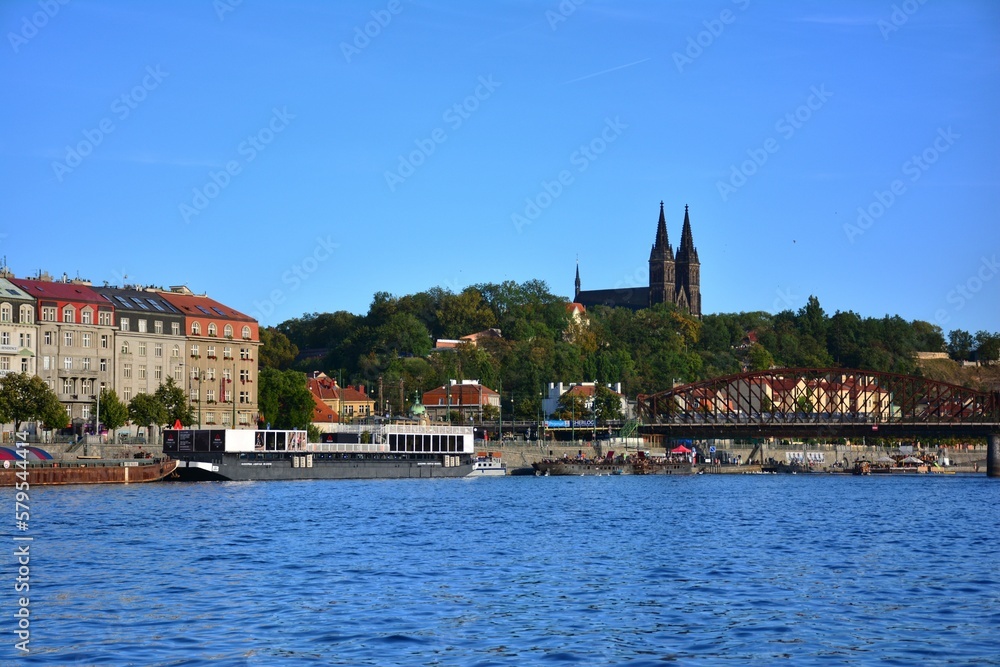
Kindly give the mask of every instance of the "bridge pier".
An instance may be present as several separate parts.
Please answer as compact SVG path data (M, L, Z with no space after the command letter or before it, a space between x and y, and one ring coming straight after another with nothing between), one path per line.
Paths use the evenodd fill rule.
M1000 477L1000 434L990 434L988 438L987 463L987 477Z

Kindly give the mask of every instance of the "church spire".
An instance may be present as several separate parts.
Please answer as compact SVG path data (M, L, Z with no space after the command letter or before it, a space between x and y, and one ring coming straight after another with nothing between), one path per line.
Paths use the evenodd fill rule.
M664 257L673 261L673 251L669 242L664 211L664 202L661 201L656 235L654 244L651 253L651 259L655 257Z
M688 207L686 204L680 243L677 253L677 262L699 262L697 251L693 243L693 237L689 218Z
M579 259L577 258L576 266L575 289L574 299L575 303L578 300L581 289L581 283L579 269Z

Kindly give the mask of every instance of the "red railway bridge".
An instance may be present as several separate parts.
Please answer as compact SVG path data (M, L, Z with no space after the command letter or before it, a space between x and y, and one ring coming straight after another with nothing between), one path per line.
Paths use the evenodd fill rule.
M902 437L983 437L988 438L987 475L1000 478L1000 392L982 392L921 377L873 371L833 368L790 368L737 374L676 386L671 389L637 398L642 431L677 438L859 438L863 436Z

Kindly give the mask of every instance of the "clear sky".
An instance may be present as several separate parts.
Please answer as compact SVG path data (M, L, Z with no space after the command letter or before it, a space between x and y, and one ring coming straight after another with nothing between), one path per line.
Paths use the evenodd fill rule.
M675 246L687 204L701 263L704 312L799 309L813 293L827 309L928 320L949 329L1000 331L1000 132L1000 3L990 0L796 2L749 0L690 2L583 0L468 2L438 0L101 2L85 0L6 1L0 4L2 90L0 146L0 252L18 277L45 271L114 284L187 285L271 324L309 312L366 311L376 290L401 295L439 286L458 291L472 283L543 279L556 294L571 296L577 257L585 290L647 284L647 263L661 199Z

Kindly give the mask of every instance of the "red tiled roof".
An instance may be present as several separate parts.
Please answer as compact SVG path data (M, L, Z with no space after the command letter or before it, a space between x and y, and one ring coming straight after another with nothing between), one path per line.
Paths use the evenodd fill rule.
M112 305L110 301L87 286L79 284L15 278L9 278L10 282L20 287L31 296L40 300L45 299L94 303L98 303L102 305Z
M173 292L164 291L158 293L166 300L177 308L185 315L191 317L257 323L253 318L219 302L207 296L184 294Z
M498 393L484 385L461 384L450 386L450 404L454 407L465 405L480 405L480 395L482 398L482 405L490 404L490 397L499 397ZM436 388L424 393L422 397L422 403L426 406L434 406L445 405L449 404L447 385Z
M337 423L340 421L338 415L331 410L320 398L313 394L314 406L313 422L332 423Z

